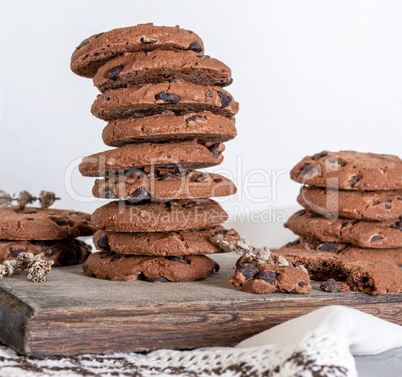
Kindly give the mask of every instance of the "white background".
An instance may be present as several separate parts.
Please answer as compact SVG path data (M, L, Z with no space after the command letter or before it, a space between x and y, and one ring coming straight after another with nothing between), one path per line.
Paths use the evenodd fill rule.
M101 140L101 132L106 123L90 115L90 107L97 94L91 80L76 76L69 69L70 57L76 46L87 36L118 27L150 22L160 25L177 25L193 30L202 37L208 54L221 60L232 68L234 84L228 88L240 105L240 111L237 117L238 137L227 145L224 164L214 170L223 168L233 172L241 193L222 205L233 215L235 209L281 213L284 208L288 214L295 208L299 185L290 180L288 172L302 157L325 149L333 151L348 149L400 155L402 112L402 1L323 1L211 0L196 1L74 0L64 1L0 0L0 36L1 40L0 79L0 139L1 145L0 188L11 193L26 189L35 194L44 189L55 191L63 200L55 205L60 208L74 208L91 212L101 204L90 196L93 179L81 177L75 170L72 182L76 195L72 196L66 191L65 173L70 163L87 155L106 149ZM295 237L282 228L282 218L271 218L268 222L236 224L237 228L254 242L276 246ZM257 203L244 195L243 178L253 169L262 169L269 174L285 169L287 173L280 175L274 189L272 184L252 191L253 196L268 197L268 201Z

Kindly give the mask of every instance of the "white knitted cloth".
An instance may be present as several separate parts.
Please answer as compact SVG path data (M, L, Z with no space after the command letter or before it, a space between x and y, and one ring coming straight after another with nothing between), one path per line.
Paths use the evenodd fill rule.
M345 346L338 343L336 339L318 337L311 335L301 343L291 346L267 346L241 349L237 348L212 348L190 351L179 351L165 350L155 351L145 355L132 353L126 354L96 355L87 355L75 357L37 359L18 356L7 347L0 346L0 377L33 377L54 376L61 377L94 376L145 377L152 376L209 377L214 376L235 377L258 376L287 377L357 377L353 357Z

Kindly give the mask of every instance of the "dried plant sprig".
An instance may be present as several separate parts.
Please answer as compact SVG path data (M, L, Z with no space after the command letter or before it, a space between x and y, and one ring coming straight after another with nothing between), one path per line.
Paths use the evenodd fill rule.
M28 191L24 190L22 190L19 194L16 200L20 208L23 209L26 205L31 204L35 201L37 200L37 198L31 195Z
M33 281L34 282L45 282L46 275L50 272L53 261L47 261L39 259L39 260L34 261L31 265L27 270L27 278Z
M0 279L4 278L2 277L5 276L9 276L13 275L16 270L18 269L16 260L7 260L0 264Z
M47 208L51 206L56 200L60 200L60 198L58 197L56 197L55 193L48 191L42 190L39 195L38 201L39 199L42 208Z
M35 202L39 200L41 208L47 208L51 206L56 200L60 200L60 198L56 197L55 193L48 191L43 190L40 192L38 197L31 195L27 190L22 190L17 197L12 196L4 191L0 189L0 209L5 207L10 206L13 201L16 201L19 207L22 209L26 206Z
M292 263L282 256L278 256L275 260L272 258L270 249L266 245L261 248L257 248L253 246L249 243L245 237L241 237L241 240L236 242L231 242L226 240L220 235L209 239L212 243L216 245L225 251L233 251L247 258L250 258L254 260L256 264L262 263L266 263L275 265L280 266L284 266L295 267ZM300 269L308 274L308 272L304 265L300 265L295 268Z
M28 279L34 282L44 282L47 274L51 271L51 267L54 262L50 261L43 260L40 255L34 255L31 253L25 253L27 252L19 254L16 260L7 260L0 264L0 279L4 276L9 276L13 274L18 271L26 271Z
M212 243L216 245L225 251L233 251L240 255L241 255L255 259L257 263L273 263L270 250L266 245L262 248L256 248L249 243L245 237L241 237L241 240L236 242L231 242L226 240L220 235L209 239Z
M9 194L2 190L0 190L0 208L3 208L9 206L14 199L13 199Z

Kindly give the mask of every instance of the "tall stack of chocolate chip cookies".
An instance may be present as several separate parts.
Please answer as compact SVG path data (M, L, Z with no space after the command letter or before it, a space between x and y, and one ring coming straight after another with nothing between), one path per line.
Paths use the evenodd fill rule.
M227 230L220 225L229 217L218 203L208 198L235 194L236 188L232 181L223 176L194 170L220 164L223 160L224 142L236 137L234 118L239 105L223 87L232 83L231 70L225 64L204 54L203 42L194 32L175 27L156 27L152 23L114 30L95 35L83 41L72 55L71 68L76 74L91 78L101 93L92 106L93 115L108 122L103 131L103 141L107 145L115 148L83 158L79 171L85 176L98 177L93 188L93 195L100 198L117 199L95 210L92 220L98 231L94 237L94 243L101 251L90 256L83 268L87 275L110 280L189 281L204 279L219 268L215 262L204 255L221 251L208 240L212 236L220 235L233 242L240 238L234 230Z
M402 160L396 156L346 151L335 153L325 151L305 158L292 169L291 178L297 182L304 184L297 199L305 209L294 214L285 225L301 237L289 246L339 254L349 259L360 261L376 261L387 260L402 266Z

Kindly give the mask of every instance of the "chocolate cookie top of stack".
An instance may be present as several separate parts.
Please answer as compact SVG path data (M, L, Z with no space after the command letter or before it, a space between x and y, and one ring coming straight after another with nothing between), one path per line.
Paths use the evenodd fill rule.
M291 178L297 182L312 186L337 189L342 190L360 190L364 191L385 190L397 190L402 189L402 160L396 156L382 154L362 153L352 151L330 152L324 151L315 155L306 157L291 170Z
M140 24L135 26L116 29L103 33L96 34L82 41L76 49L71 58L71 68L73 72L81 76L88 77L93 77L96 73L98 68L110 60L126 52L149 51L157 49L164 50L188 50L200 53L204 51L202 39L193 32L179 27L154 26L151 22L147 24Z
M42 208L26 207L22 210L19 206L15 206L0 209L0 239L5 240L53 240L70 239L82 236L89 236L93 234L95 229L91 223L91 215L84 213L75 211L49 208Z

